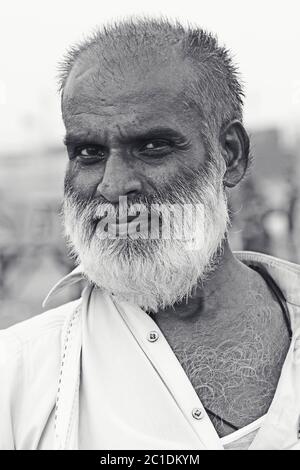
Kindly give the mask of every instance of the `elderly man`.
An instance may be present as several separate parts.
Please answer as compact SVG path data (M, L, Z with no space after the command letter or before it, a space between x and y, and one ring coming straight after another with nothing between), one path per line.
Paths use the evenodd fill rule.
M248 167L250 142L242 123L243 91L229 54L210 33L163 21L143 20L123 22L101 30L81 44L72 48L61 65L62 114L67 133L65 140L69 158L65 181L64 216L66 235L79 266L52 289L50 296L68 284L85 278L87 282L81 298L14 326L1 333L0 446L5 449L285 449L299 447L300 385L300 267L266 255L248 252L232 253L227 238L229 219L227 192L241 181Z

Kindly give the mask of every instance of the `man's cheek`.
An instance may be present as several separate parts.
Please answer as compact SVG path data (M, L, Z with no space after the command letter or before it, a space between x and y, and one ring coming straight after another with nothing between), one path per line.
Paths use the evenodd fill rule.
M65 192L70 192L75 195L80 199L88 200L94 196L97 190L98 185L101 181L101 176L96 171L91 169L87 169L83 171L73 162L69 162L66 172L65 177Z

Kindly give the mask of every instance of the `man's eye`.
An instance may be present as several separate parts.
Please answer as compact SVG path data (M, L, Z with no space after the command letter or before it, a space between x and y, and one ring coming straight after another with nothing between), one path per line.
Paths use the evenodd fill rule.
M162 140L159 140L155 141L151 141L147 143L140 148L140 152L147 154L156 154L167 153L171 150L171 146L170 142Z
M90 159L100 159L105 157L105 149L94 146L90 146L88 147L83 147L79 148L76 152L76 156L78 156L82 158L87 160Z

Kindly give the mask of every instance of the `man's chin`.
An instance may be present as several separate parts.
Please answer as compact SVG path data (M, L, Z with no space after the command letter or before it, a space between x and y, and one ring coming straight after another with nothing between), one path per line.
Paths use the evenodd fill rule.
M115 238L103 237L102 241L97 240L96 243L99 247L99 251L103 253L109 254L111 256L120 256L123 258L128 259L128 261L136 256L140 256L143 258L146 256L154 256L157 252L161 245L165 245L166 243L159 240L146 239L145 237L137 237L139 236L132 237L128 236L123 238Z
M159 250L155 253L149 249L147 254L143 248L139 250L134 239L135 249L133 249L129 240L122 240L122 243L118 243L118 248L114 247L113 253L108 250L104 256L100 256L94 252L90 252L81 258L83 269L88 279L99 288L119 301L125 301L136 305L146 310L156 312L161 309L169 307L189 297L199 282L204 280L206 274L211 268L211 264L207 258L195 253L184 253L182 249L167 253Z

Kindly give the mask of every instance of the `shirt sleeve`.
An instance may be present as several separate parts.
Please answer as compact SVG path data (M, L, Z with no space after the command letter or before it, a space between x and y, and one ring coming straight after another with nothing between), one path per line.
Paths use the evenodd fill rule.
M0 450L15 450L15 438L14 433L15 415L20 393L22 389L21 354L21 347L20 349L18 338L4 330L0 332Z

